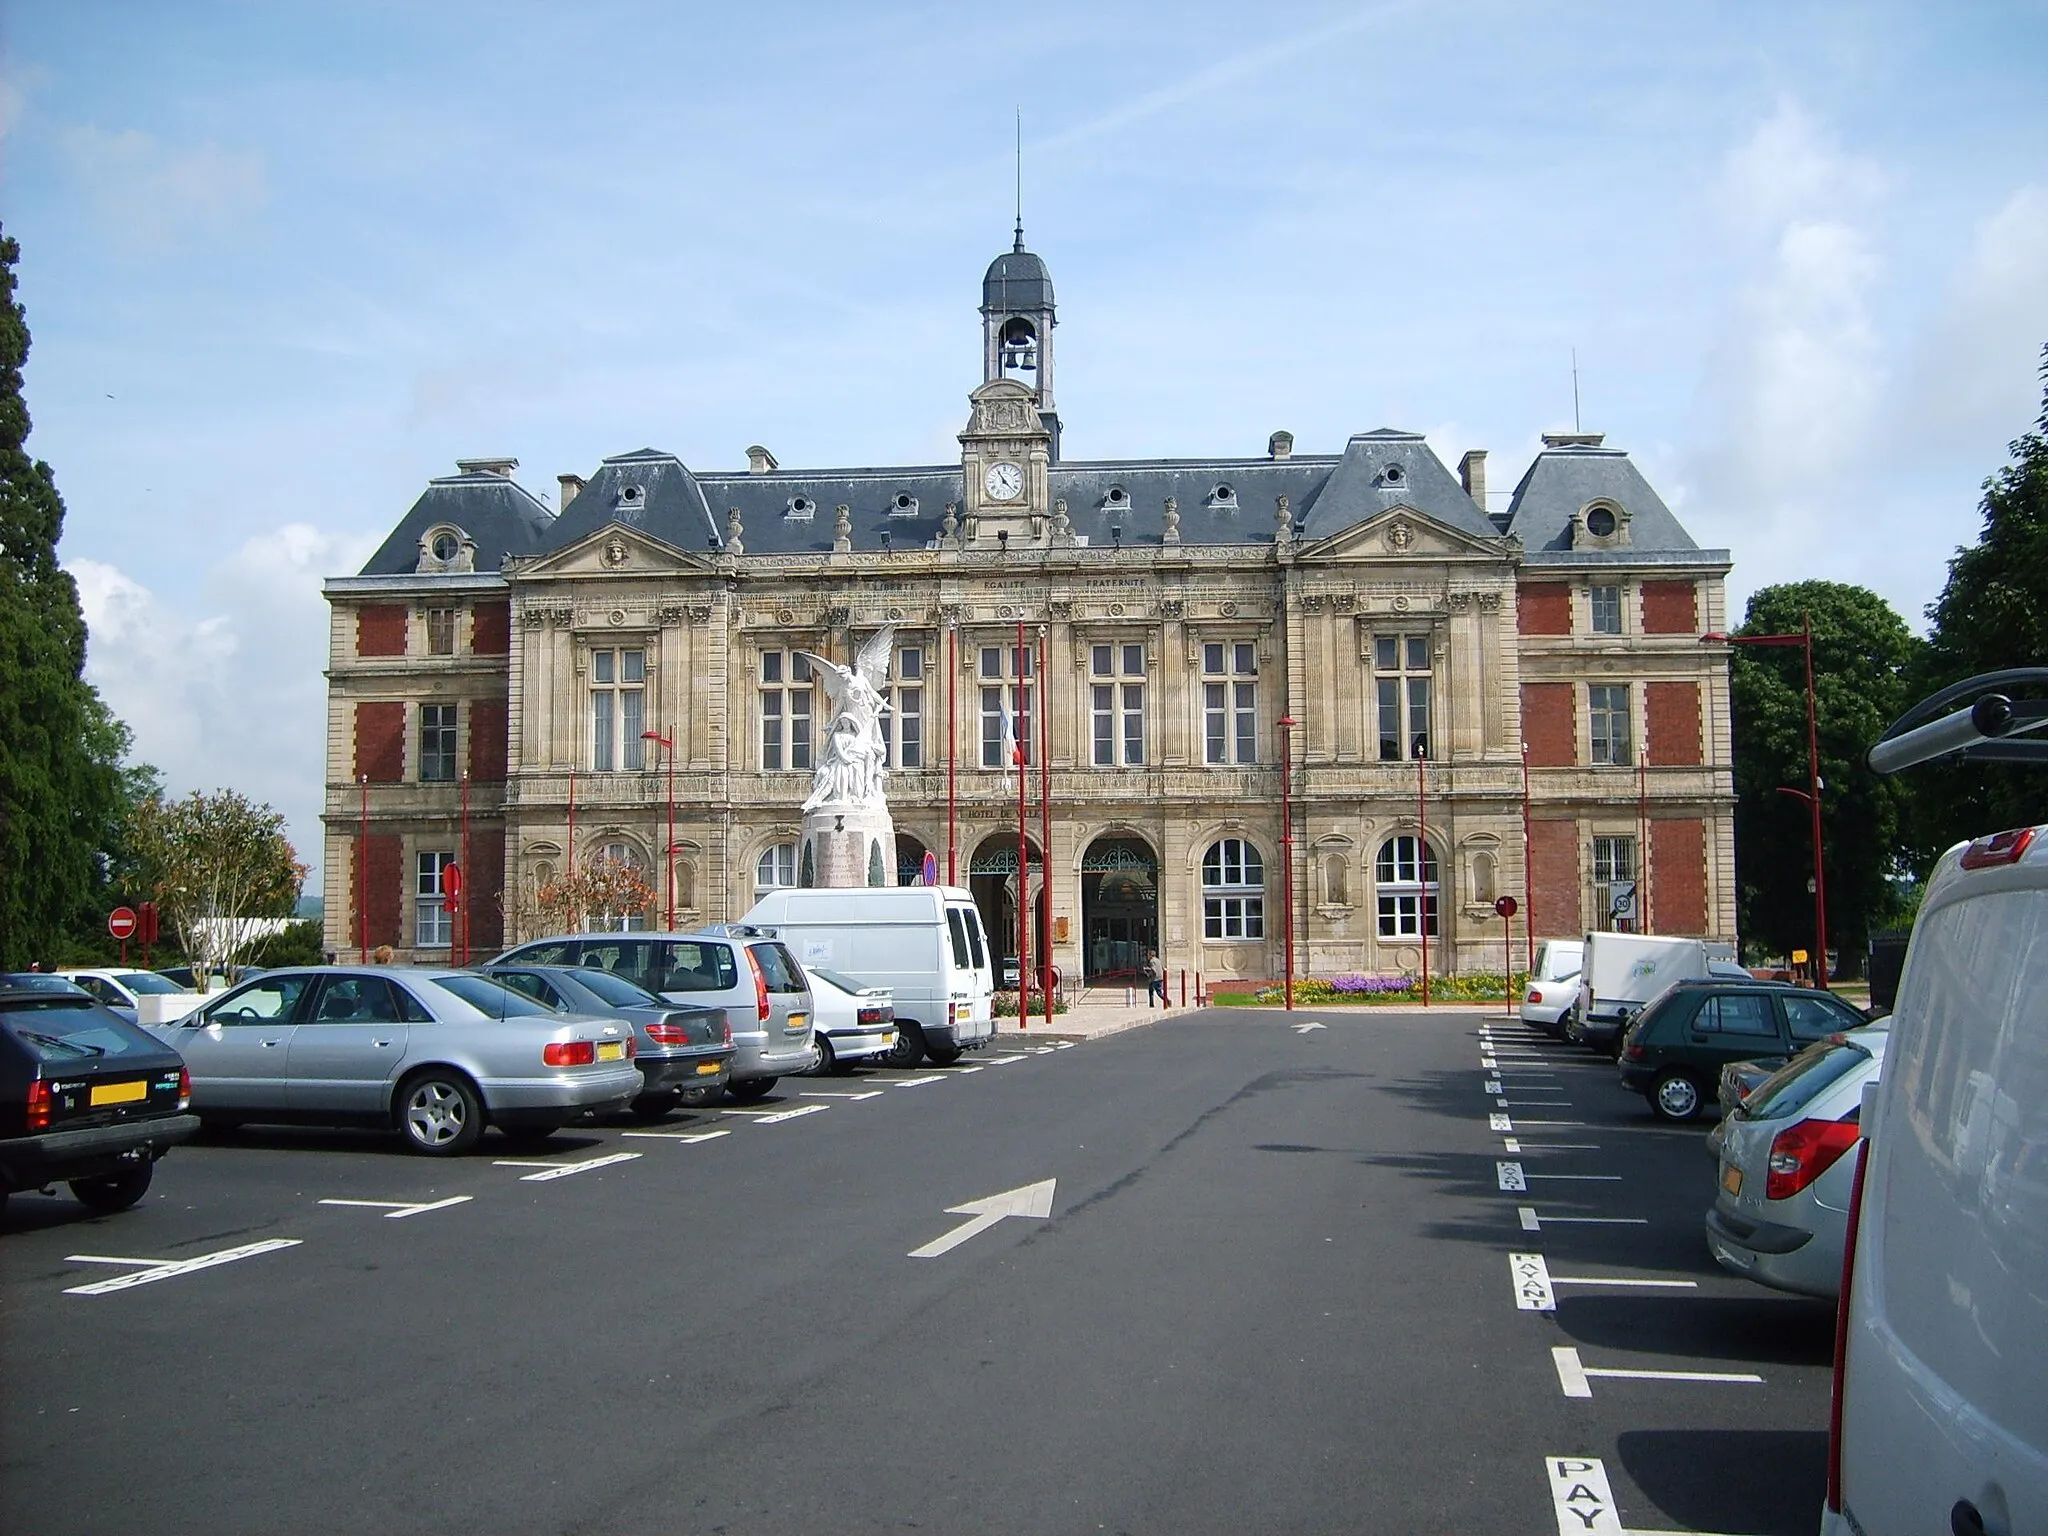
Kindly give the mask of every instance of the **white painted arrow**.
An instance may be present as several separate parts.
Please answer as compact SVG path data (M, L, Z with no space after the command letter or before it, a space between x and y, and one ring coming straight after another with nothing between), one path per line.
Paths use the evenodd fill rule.
M1048 1179L1037 1183L949 1208L947 1213L969 1215L971 1219L910 1253L912 1258L934 1258L942 1255L1009 1216L1043 1219L1050 1217L1057 1179Z
M1316 1022L1296 1023L1293 1027L1297 1034L1304 1035L1312 1031L1325 1029L1326 1025Z

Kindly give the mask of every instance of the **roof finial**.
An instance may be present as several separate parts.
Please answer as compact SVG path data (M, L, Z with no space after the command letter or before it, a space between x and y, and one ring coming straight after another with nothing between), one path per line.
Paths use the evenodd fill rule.
M1021 104L1016 109L1016 220L1013 250L1020 253L1025 250L1023 235L1021 208L1021 175L1022 153L1021 126Z

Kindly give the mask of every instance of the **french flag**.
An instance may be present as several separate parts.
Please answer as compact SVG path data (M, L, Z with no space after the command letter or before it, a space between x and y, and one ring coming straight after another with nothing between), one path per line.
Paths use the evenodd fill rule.
M999 693L1002 729L1002 744L1005 761L1009 764L1021 767L1023 760L1015 729L1015 721L1009 705L1009 688L1003 687Z

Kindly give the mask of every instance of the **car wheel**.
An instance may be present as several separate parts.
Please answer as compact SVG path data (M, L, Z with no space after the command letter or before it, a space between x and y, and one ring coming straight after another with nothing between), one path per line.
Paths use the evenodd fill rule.
M441 1069L416 1074L401 1085L398 1096L398 1126L411 1150L434 1156L454 1156L469 1152L480 1142L484 1127L483 1108L474 1087L460 1075Z
M641 1095L632 1100L628 1109L635 1120L645 1123L652 1123L665 1119L679 1103L681 1095L673 1089Z
M1647 1097L1653 1113L1659 1118L1673 1122L1688 1122L1698 1117L1703 1101L1703 1096L1697 1084L1686 1074L1673 1070L1660 1075L1655 1081Z
M501 1132L510 1146L517 1150L528 1151L542 1150L549 1139L562 1129L562 1125L500 1127Z
M956 1045L934 1047L927 1044L926 1053L935 1066L948 1066L958 1061L962 1054L962 1048Z
M832 1075L841 1070L835 1054L827 1038L821 1035L816 1035L813 1042L816 1059L811 1071L816 1075Z
M110 1213L126 1210L138 1202L149 1188L153 1174L153 1163L145 1160L118 1173L69 1181L69 1188L74 1197L95 1212Z
M901 1070L909 1070L918 1066L925 1056L925 1044L920 1027L915 1022L898 1021L896 1042L882 1059L887 1066Z
M738 1102L756 1102L766 1097L779 1079L775 1077L763 1077L728 1083L726 1090L729 1097Z

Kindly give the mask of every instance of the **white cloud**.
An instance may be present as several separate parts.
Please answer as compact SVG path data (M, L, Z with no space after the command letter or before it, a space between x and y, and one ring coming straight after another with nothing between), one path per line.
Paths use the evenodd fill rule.
M246 542L212 569L200 592L158 593L111 564L81 559L66 564L77 582L90 635L86 676L135 734L134 757L158 765L174 792L231 786L283 812L300 857L318 869L322 851L319 821L325 750L325 681L328 608L319 588L327 574L359 568L375 541L339 537L296 523Z
M65 129L62 142L73 173L85 184L120 237L141 246L163 246L190 225L216 222L263 201L266 191L262 157L258 153L231 151L209 143L189 150L174 150L140 129L110 130L86 123Z

